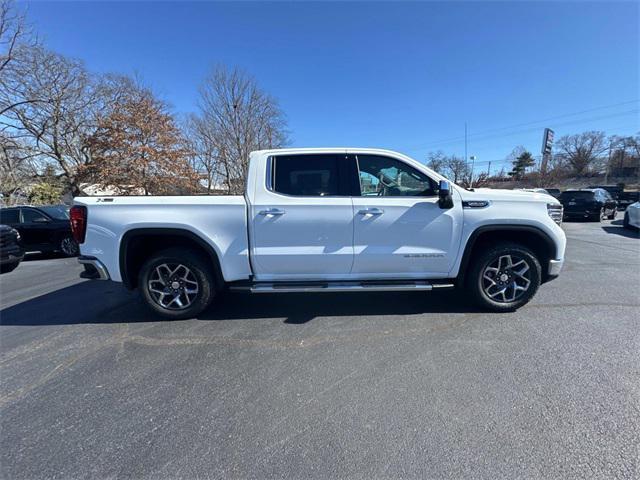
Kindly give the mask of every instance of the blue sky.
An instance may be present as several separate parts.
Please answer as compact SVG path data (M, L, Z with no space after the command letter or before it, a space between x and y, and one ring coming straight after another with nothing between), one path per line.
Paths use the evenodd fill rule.
M251 3L247 2L199 3L31 2L26 4L30 21L49 48L84 60L90 69L100 72L136 73L180 114L194 111L198 85L214 63L240 66L255 76L261 86L277 98L287 115L293 146L366 146L396 149L423 161L429 149L464 154L464 121L469 127L469 155L476 154L481 169L486 162L501 160L519 143L539 154L543 126L554 128L557 136L593 129L625 135L639 131L639 4L635 2L457 2Z

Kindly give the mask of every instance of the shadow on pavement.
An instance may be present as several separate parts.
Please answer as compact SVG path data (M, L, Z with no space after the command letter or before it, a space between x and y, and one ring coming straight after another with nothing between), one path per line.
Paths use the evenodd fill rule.
M54 259L69 258L73 257L68 257L61 253L57 252L49 252L45 253L37 252L30 252L25 254L23 261L28 262L28 261L47 260Z
M252 295L248 293L224 292L212 306L197 318L203 321L223 321L249 319L285 318L287 324L302 324L322 316L403 315L431 313L468 313L481 311L464 299L461 293L454 291L435 292L402 292L275 294ZM47 325L99 324L150 322L162 321L150 313L136 294L115 283L94 281L82 283L61 289L0 310L0 325L42 326Z
M616 220L611 222L611 225L603 225L602 228L606 233L610 234L614 234L629 238L640 238L640 230L635 230L627 228L624 228L622 220Z

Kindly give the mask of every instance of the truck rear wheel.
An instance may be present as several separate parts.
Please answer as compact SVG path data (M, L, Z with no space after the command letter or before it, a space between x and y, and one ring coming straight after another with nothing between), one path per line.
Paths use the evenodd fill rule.
M524 246L514 243L504 242L491 247L477 256L467 278L467 287L477 303L484 308L497 312L504 312L513 311L529 302L536 292L541 282L541 268L540 263L533 252Z
M174 248L164 250L152 255L141 267L139 279L139 286L143 297L149 308L157 314L169 319L182 319L195 317L209 306L216 293L214 274L207 259L185 249Z

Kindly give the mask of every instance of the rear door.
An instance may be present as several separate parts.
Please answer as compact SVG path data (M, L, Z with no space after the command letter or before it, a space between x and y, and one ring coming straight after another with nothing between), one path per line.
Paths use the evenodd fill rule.
M354 228L354 263L352 271L354 276L377 278L424 278L445 277L452 267L459 247L461 230L462 206L460 201L455 201L452 209L441 209L438 204L437 181L407 163L394 158L378 155L356 155L361 196L354 198L355 223Z
M54 247L52 243L52 237L54 236L55 226L50 218L42 212L34 208L21 207L21 225L20 230L24 243L28 248L37 249L51 249Z
M251 232L252 266L257 280L334 279L344 278L349 274L353 261L353 207L348 182L349 160L345 154L297 154L270 157L267 163L266 185L257 185L253 201L250 206L249 217L252 227Z
M7 225L19 231L20 223L20 214L19 209L14 207L15 208L4 208L0 209L0 224Z

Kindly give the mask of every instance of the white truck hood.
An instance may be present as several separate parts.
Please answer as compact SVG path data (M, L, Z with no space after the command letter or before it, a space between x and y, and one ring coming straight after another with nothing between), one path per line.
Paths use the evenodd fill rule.
M463 200L493 200L498 201L502 200L507 201L535 202L559 204L559 201L554 197L548 194L516 190L485 188L472 189L473 191L467 190L463 188L458 189Z

